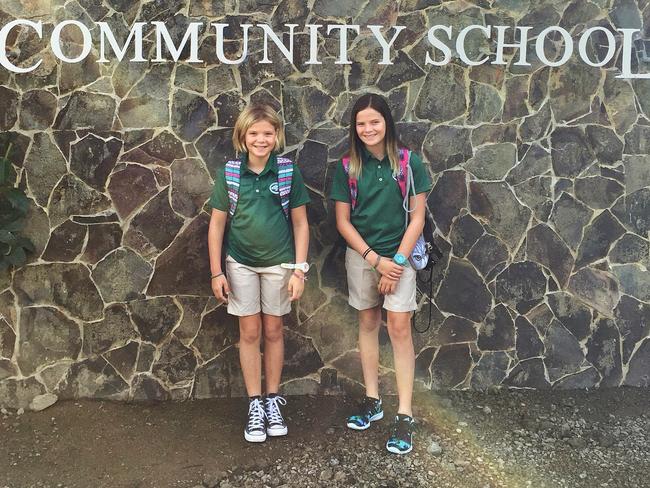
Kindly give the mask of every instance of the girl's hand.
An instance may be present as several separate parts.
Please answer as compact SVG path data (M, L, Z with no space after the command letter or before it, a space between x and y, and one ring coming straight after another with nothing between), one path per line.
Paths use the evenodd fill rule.
M376 269L383 276L395 281L399 280L403 271L403 267L397 264L390 259L382 257Z
M304 290L304 279L300 277L295 273L291 275L288 285L288 290L290 301L294 301L299 299L302 295Z
M384 295L389 295L394 292L398 282L398 280L393 280L384 276L382 276L379 281L378 288L379 292Z
M221 302L228 303L228 297L230 290L229 285L225 276L226 275L222 275L212 279L212 289L215 297Z

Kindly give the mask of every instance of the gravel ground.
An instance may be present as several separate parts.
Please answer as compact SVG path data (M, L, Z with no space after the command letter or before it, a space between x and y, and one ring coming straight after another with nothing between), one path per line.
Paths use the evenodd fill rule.
M385 452L384 445L395 408L395 398L386 399L385 418L363 433L347 430L342 421L355 404L346 397L291 397L285 411L291 432L288 437L271 439L259 446L244 442L242 432L246 405L242 399L156 404L123 404L87 401L58 403L43 412L3 412L0 416L0 488L47 487L185 487L189 488L238 487L457 487L461 488L532 487L597 487L616 488L649 487L650 459L650 390L621 389L586 392L529 391L459 392L417 394L415 414L419 421L414 452L407 456L396 456Z

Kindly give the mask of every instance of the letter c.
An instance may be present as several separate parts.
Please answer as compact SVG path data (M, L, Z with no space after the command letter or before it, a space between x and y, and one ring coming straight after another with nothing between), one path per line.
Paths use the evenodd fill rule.
M27 68L21 68L11 63L8 58L6 52L6 44L7 38L11 30L18 25L24 25L33 28L42 40L42 21L36 22L24 19L18 19L10 22L1 29L0 30L0 65L1 65L10 71L17 73L27 73L33 71L38 68L42 62L42 59L37 62L34 66Z

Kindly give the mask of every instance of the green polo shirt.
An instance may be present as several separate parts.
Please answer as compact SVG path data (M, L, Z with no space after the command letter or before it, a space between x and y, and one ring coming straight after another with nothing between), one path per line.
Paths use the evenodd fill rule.
M391 257L397 252L405 230L405 212L402 207L403 201L399 187L392 173L390 162L387 156L380 161L364 150L362 155L363 163L361 176L358 180L358 190L356 207L351 212L351 223L374 251L383 256ZM416 194L428 192L431 188L431 179L420 157L412 151L409 162L413 172L415 192ZM330 196L332 200L350 203L350 194L347 176L340 160L336 166Z
M293 262L295 258L295 251L292 226L283 213L280 197L277 188L277 176L278 168L276 155L272 154L262 172L257 174L248 169L246 153L242 159L238 204L233 218L229 220L229 228L226 234L226 251L238 262L249 266L262 267L274 266L284 262ZM224 166L217 171L213 191L209 202L212 208L228 212L229 203ZM298 167L294 164L290 200L290 208L296 208L311 202Z

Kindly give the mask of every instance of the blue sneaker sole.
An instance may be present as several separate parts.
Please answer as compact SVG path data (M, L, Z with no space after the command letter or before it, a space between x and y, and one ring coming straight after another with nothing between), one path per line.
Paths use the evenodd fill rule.
M369 418L368 424L361 426L351 422L347 422L347 427L351 429L361 431L361 430L365 430L369 428L372 422L380 420L383 418L383 411L382 411Z
M386 448L390 453L401 455L410 453L413 448L412 444L407 450L402 451L398 449L398 448L394 446L389 446L387 443Z

